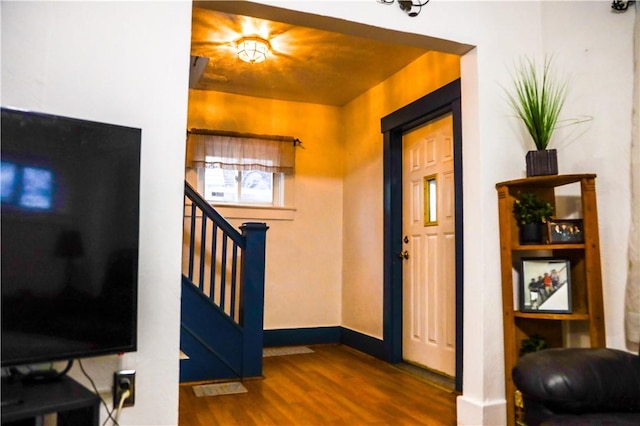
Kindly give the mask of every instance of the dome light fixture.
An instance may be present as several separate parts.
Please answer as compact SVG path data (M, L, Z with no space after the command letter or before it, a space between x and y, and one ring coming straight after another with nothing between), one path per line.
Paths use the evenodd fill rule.
M244 37L236 41L238 58L248 63L259 63L265 60L270 49L268 41L258 37L253 36L251 37Z

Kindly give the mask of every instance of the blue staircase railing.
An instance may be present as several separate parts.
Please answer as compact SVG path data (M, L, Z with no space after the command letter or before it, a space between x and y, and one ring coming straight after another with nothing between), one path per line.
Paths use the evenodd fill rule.
M258 377L262 374L263 323L266 232L268 228L265 223L244 223L239 232L185 181L185 254L183 262L182 304L181 315L181 350L187 354L189 359L181 361L181 381L193 381L232 378Z

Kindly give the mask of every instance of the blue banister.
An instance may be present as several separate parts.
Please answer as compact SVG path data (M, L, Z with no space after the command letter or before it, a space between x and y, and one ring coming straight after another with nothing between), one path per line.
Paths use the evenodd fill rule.
M186 265L188 270L183 272L183 297L182 318L185 343L196 353L207 353L220 361L202 361L200 370L205 369L212 362L224 368L237 366L225 373L240 377L256 377L262 375L262 360L266 234L267 224L250 222L242 225L239 232L185 181L185 234L188 259ZM223 316L236 325L237 331L224 332L228 324L216 318ZM224 377L198 377L190 372L183 376L193 380L205 380ZM200 297L184 297L186 289L199 291ZM207 303L215 312L213 317L207 319ZM228 340L222 336L239 336ZM197 301L199 307L189 306ZM224 360L225 353L231 357ZM193 335L198 329L200 335ZM236 370L238 363L242 368Z
M245 345L243 353L243 365L249 377L262 376L263 321L264 301L265 260L266 232L268 228L265 223L246 223L241 226L242 234L246 239L246 252L242 258L241 271L241 279L244 284L243 302L241 306L240 316L245 329Z
M195 191L185 180L185 194L198 208L202 210L204 214L214 222L217 226L243 249L244 249L243 239L241 234L218 212L207 202L203 199L197 191Z

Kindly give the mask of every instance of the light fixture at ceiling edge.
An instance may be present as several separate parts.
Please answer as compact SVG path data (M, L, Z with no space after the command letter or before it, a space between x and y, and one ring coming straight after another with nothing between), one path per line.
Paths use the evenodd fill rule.
M635 3L635 0L613 0L612 3L611 8L612 8L614 12L626 12L629 6Z
M248 63L259 63L265 60L270 49L268 41L258 37L253 36L249 37L243 37L236 42L238 58Z
M398 0L398 4L401 10L407 13L410 17L414 17L418 16L422 9L422 7L426 5L430 0ZM377 0L379 3L388 4L386 5L393 4L395 0Z

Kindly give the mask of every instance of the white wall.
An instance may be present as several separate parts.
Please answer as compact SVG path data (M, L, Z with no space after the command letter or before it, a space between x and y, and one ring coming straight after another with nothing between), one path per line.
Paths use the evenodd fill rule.
M546 53L559 53L559 63L578 75L572 82L572 97L566 111L568 116L582 113L594 116L593 122L581 131L578 142L566 146L558 144L560 173L594 172L598 174L598 197L600 212L606 319L609 346L620 347L624 345L622 319L625 270L626 237L629 220L629 180L628 151L630 146L633 11L618 15L611 13L609 2L532 2L441 1L429 3L418 17L410 18L395 5L386 6L373 1L260 1L260 3L401 31L415 33L477 46L461 59L462 82L465 258L464 355L464 394L458 399L458 423L463 424L501 424L505 422L503 367L502 332L496 182L524 177L524 156L527 149L520 143L521 131L511 118L501 87L510 85L508 67L523 55L539 57ZM622 231L614 232L613 226L621 227ZM561 132L558 138L569 138ZM351 302L343 299L343 307Z
M177 423L181 236L182 228L181 215L184 168L184 131L186 125L191 2L16 2L2 1L1 6L2 62L2 105L142 128L141 213L139 283L138 352L129 354L86 360L84 364L109 402L113 371L120 368L137 369L136 405L123 411L120 421L122 425L172 425ZM88 385L75 366L72 375Z
M630 221L630 153L633 64L633 7L625 14L605 13L606 6L576 7L568 2L559 2L542 8L545 27L543 42L546 50L555 53L558 61L572 77L570 95L566 110L567 117L590 116L593 120L582 125L561 129L556 139L561 160L560 173L597 173L596 179L606 324L607 346L625 349L624 322L624 295L628 264L627 250Z

